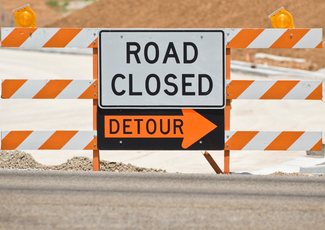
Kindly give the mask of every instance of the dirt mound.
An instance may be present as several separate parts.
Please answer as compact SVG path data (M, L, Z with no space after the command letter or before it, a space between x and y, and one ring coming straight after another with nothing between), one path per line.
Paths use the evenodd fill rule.
M325 17L322 16L325 9L325 5L323 0L298 1L294 0L275 0L271 1L259 0L235 0L231 1L221 0L189 0L185 1L165 0L99 0L89 6L73 13L68 16L53 23L48 24L47 27L70 27L93 28L272 28L271 21L267 16L282 6L292 14L294 19L295 28L325 28ZM303 69L314 70L325 67L325 52L321 49L256 49L232 49L232 59L245 61L248 53L250 56L250 61L254 62L254 53L259 52L269 53L280 56L285 56L297 58L303 58L313 64L295 67ZM271 64L284 65L280 62ZM267 65L267 59L262 62Z
M13 169L30 169L53 170L61 170L84 171L93 171L93 164L92 160L86 157L74 157L66 162L60 165L50 166L43 165L39 163L28 153L21 151L16 150L14 151L0 151L0 168ZM129 164L125 164L118 162L113 162L101 160L100 163L100 167L101 171L122 172L166 172L165 170L159 169L147 168L139 167Z
M34 159L30 154L20 151L16 150L14 151L0 151L0 168L16 168L23 169L34 168L38 168L42 167L42 165L36 161Z
M37 27L42 27L47 24L51 23L74 11L92 3L95 0L30 0L26 1L20 0L0 0L0 27L17 27L14 21L14 17L13 10L23 6L29 4L33 11L35 12L37 20Z

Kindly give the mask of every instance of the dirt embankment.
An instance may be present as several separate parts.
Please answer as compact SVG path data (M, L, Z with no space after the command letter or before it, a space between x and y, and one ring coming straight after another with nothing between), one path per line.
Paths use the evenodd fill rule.
M323 0L311 0L307 1L287 0L253 0L235 0L231 1L223 0L189 0L185 1L165 0L97 0L96 2L61 19L47 25L49 27L113 28L272 28L271 21L267 16L282 6L291 13L294 19L295 28L325 28L325 17L323 17L325 8L325 4ZM325 67L325 49L232 49L232 59L243 61L247 61L247 53L251 62L259 62L265 64L304 69L309 70L316 70ZM307 59L306 63L302 64L265 60L255 60L254 53L261 52L282 56Z
M48 4L49 0L1 0L0 3L0 7L1 11L0 12L1 18L0 23L0 27L16 27L16 25L14 21L14 17L13 10L17 8L21 7L27 4L29 4L32 10L35 12L37 21L37 27L43 27L47 24L52 23L57 20L63 17L61 13L56 10Z

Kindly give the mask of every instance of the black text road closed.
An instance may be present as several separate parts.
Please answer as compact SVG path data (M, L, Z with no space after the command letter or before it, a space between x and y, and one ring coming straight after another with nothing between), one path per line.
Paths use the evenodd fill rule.
M225 51L224 32L220 30L101 30L99 36L99 106L103 109L148 108L223 108L225 103Z

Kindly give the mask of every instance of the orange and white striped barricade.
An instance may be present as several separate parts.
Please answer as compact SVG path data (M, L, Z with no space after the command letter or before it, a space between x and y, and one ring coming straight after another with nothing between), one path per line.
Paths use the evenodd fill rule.
M98 99L98 85L97 80L57 80L39 80L17 79L6 79L2 81L2 95L1 95L3 99Z
M63 131L58 130L56 131L1 131L2 149L9 150L95 150L97 142L97 131Z
M6 79L2 81L2 98L5 99L98 99L97 90L98 92L98 85L97 80L39 80L17 79ZM273 100L277 99L282 100L322 100L322 81L284 80L234 80L230 81L227 81L226 94L227 92L226 99L266 99Z
M259 150L296 151L302 150L317 151L321 150L322 144L322 132L315 132L293 131L227 131L225 135L225 150Z
M99 170L99 153L96 143L96 132L97 126L96 122L98 90L97 84L98 72L98 34L102 28L1 28L1 47L40 48L93 48L93 80L82 81L78 80L11 80L7 79L2 81L2 98L7 99L22 98L65 99L93 99L93 131L2 131L2 149L94 149L94 170ZM224 173L229 173L230 150L321 150L322 132L286 132L230 131L230 99L262 99L283 100L288 99L311 100L322 100L322 85L320 81L243 81L230 79L230 57L232 48L322 48L322 28L308 29L237 29L224 29L226 37L226 76L227 82L225 116L225 152ZM75 145L76 140L80 137L85 143L81 145ZM52 145L58 138L60 144Z
M225 150L273 150L294 151L301 150L316 151L320 149L322 145L322 132L278 131L225 131ZM2 149L9 150L92 150L96 149L97 134L96 131L59 131L1 131L2 145Z
M1 47L8 47L35 48L70 48L98 48L98 32L103 29L99 28L45 28L1 28ZM322 28L308 29L238 29L224 29L226 33L227 48L322 48Z
M231 81L227 81L226 92L227 92L226 97L228 99L245 99L276 100L322 100L322 81L314 81L292 80L233 80Z

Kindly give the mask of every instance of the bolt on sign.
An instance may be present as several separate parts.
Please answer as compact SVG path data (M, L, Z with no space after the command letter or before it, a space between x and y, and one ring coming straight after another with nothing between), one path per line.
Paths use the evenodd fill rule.
M225 96L225 37L224 30L103 30L99 32L99 80L98 129L98 149L145 150L165 150L196 149L209 150L224 149L224 116Z

